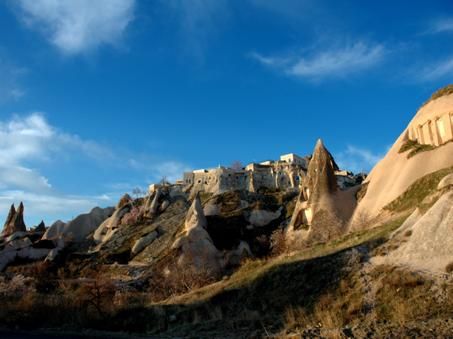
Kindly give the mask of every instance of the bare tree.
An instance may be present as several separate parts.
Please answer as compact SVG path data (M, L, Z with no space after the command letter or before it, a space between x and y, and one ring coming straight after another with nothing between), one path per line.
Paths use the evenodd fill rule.
M135 187L132 191L133 197L134 195L135 199L138 199L140 197L141 197L146 193L139 187Z

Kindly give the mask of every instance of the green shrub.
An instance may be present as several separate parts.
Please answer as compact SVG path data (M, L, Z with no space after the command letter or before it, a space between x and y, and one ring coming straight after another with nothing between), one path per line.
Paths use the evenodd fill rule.
M408 159L422 152L424 152L432 150L436 148L435 146L429 145L420 144L416 141L411 140L407 140L401 147L399 151L399 153L404 153L408 151L410 151L407 156Z

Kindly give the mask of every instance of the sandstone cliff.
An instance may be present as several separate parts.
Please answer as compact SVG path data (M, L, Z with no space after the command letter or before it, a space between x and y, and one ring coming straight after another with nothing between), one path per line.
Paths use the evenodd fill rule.
M449 94L434 99L422 107L417 113L409 125L398 138L386 155L372 170L364 183L366 188L364 197L361 200L354 214L354 219L350 229L354 230L361 229L364 224L360 221L366 218L372 220L381 214L384 207L403 194L417 179L441 169L453 166L453 143L448 141L438 146L423 146L409 141L409 129L415 121L423 118L427 121L433 121L430 126L434 133L436 114L453 110L453 94Z

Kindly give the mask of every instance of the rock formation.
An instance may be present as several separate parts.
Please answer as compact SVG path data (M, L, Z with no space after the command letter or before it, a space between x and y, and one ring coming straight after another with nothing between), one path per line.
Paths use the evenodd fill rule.
M372 170L364 183L367 187L366 193L355 211L351 230L357 230L362 228L359 219L365 215L370 219L379 216L385 206L403 194L413 182L424 176L444 168L453 166L453 142L448 142L437 146L421 147L422 139L419 143L412 141L416 134L420 137L420 133L425 134L425 130L430 129L433 136L440 136L441 131L450 133L453 128L453 124L442 123L443 127L437 125L436 116L453 111L453 93L436 98L420 108L415 116L382 160ZM422 118L427 123L422 126L423 131L419 130L417 132L414 124ZM409 156L412 151L416 152Z
M9 212L5 223L4 226L2 234L4 235L8 235L17 232L25 232L26 230L26 226L23 219L24 209L23 203L21 202L16 212L16 210L14 204L11 207Z
M133 199L126 193L119 201L116 208L111 216L104 220L97 228L94 233L93 237L95 241L99 243L105 241L111 237L112 235L120 225L123 218L126 214L130 212L133 206L132 205Z
M41 221L39 225L33 230L36 232L45 232L46 230L46 229L44 221Z
M158 236L158 231L154 231L142 237L135 242L131 250L131 254L134 255L138 254L140 252L146 247L152 243Z
M312 158L309 164L307 175L301 189L298 200L287 231L289 236L293 237L295 232L299 234L299 238L306 240L312 240L321 241L326 240L343 231L343 225L345 221L352 212L354 202L348 197L346 192L341 192L338 187L335 173L338 169L338 167L329 151L325 147L322 140L318 140L315 147Z
M177 262L180 267L190 266L199 271L206 270L208 274L219 275L222 271L222 255L215 246L207 231L207 221L204 214L200 199L196 196L186 216L184 231L174 243L172 247L180 253Z
M437 188L439 189L437 190L441 190L449 188L453 186L453 174L452 174L445 176L439 183Z
M71 221L65 224L60 222L53 224L46 232L43 236L43 239L55 239L62 236L68 240L79 242L85 240L88 235L96 230L102 222L104 222L113 212L113 208L104 208L94 207L89 213L80 215Z
M452 230L453 220L453 191L445 193L422 217L417 209L402 227L401 233L404 229L404 236L409 239L396 250L390 254L388 260L402 264L409 265L418 268L435 271L445 271L446 266L452 262L453 256L453 234Z

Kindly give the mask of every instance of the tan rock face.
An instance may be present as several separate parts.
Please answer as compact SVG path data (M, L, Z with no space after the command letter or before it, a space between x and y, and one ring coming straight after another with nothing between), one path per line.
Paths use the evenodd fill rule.
M286 233L288 240L303 244L329 240L346 232L347 224L351 217L356 206L356 201L355 194L357 187L344 190L339 189L336 178L335 173L338 169L338 167L329 151L325 147L321 140L318 140L309 165L308 172L303 185L290 223Z
M313 204L319 202L324 195L333 193L338 190L337 181L335 175L335 171L338 170L338 167L329 151L325 147L322 140L318 140L314 150L313 156L308 168L307 177L303 186L303 198L309 202L309 204Z
M113 214L113 208L106 208L102 209L98 207L95 207L88 213L80 215L68 223L57 222L48 228L42 238L43 239L56 239L62 236L66 239L78 242L84 240L87 236L98 228L101 223L102 223Z
M429 151L421 152L408 159L407 152L401 153L400 150L407 140L415 135L411 128L418 126L419 121L427 121L431 119L435 122L435 117L439 114L453 111L453 95L448 95L432 101L418 111L418 113L399 137L383 159L374 167L365 181L368 185L366 193L356 209L353 221L351 225L351 230L361 229L360 224L358 221L359 217L365 215L370 219L378 217L381 213L383 208L401 195L417 180L426 175L437 171L441 169L453 166L453 143L451 142L444 144ZM434 135L436 125L433 123L431 127ZM445 128L449 127L445 124Z
M389 255L389 260L423 269L443 272L448 264L450 264L453 260L453 192L447 192L422 216L410 216L406 225L403 226L401 231L412 231L406 242Z
M26 230L26 226L24 222L23 216L24 212L24 206L22 202L21 202L17 210L17 212L13 204L11 207L5 223L4 226L3 231L3 235L7 235L11 234L15 232L25 232Z
M324 219L329 215L335 215L332 197L338 190L335 172L338 168L331 154L325 147L322 141L318 140L313 153L313 156L310 162L306 179L302 187L300 195L294 211L290 225L290 230L296 230L300 228L309 229L309 226L313 224L315 218L319 217L321 209Z
M453 174L452 174L445 176L439 183L437 189L440 190L446 189L450 187L453 187Z
M185 224L185 231L175 242L172 247L180 251L180 255L178 259L178 265L182 267L187 266L192 267L198 270L206 270L206 273L217 275L221 273L223 257L214 244L206 229L207 223L199 197L197 196L194 200L187 214Z

